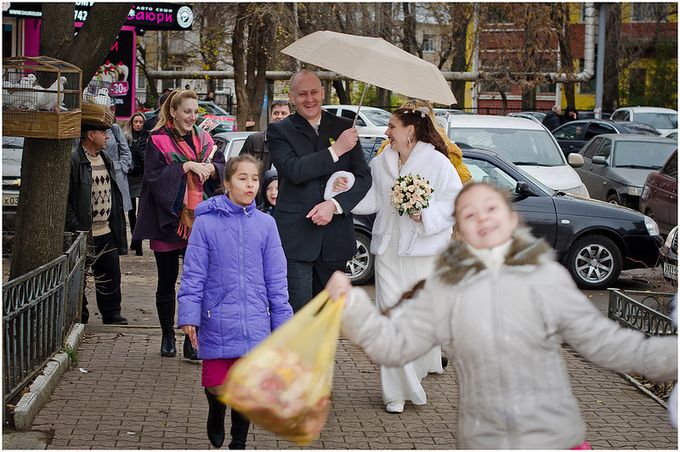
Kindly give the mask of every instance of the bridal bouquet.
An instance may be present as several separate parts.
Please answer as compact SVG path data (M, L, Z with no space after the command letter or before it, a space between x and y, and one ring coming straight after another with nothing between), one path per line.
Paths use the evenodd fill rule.
M417 214L429 206L429 200L431 199L434 189L429 185L429 181L417 174L410 174L398 177L395 182L392 188L391 199L392 204L399 215L412 215Z

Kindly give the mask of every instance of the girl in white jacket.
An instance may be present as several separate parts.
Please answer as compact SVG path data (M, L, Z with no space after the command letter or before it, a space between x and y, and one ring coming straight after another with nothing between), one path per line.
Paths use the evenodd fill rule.
M432 273L437 255L448 245L452 233L453 219L453 202L462 185L458 174L448 158L446 146L425 109L400 108L393 113L386 131L389 142L384 152L371 161L372 186L366 196L351 212L358 214L377 213L372 230L371 251L376 257L375 269L376 303L380 309L386 310L396 304L403 292L412 287L414 283ZM442 373L441 349L437 344L409 362L397 367L381 366L380 372L383 401L388 412L402 413L406 400L420 406L428 401L420 381L430 372ZM434 190L428 206L416 213L400 216L390 202L392 189L398 177L412 174L426 179Z
M342 326L343 334L362 347L373 361L388 366L401 366L440 343L453 361L459 381L458 447L465 449L551 449L590 448L585 440L585 426L571 389L561 349L562 342L567 342L583 357L601 366L620 371L643 373L652 379L664 381L677 378L677 336L648 338L640 332L624 328L604 317L576 287L567 270L555 261L546 241L535 239L526 228L518 227L518 218L506 196L490 184L470 184L460 192L455 202L455 215L462 241L452 243L439 258L437 271L416 286L397 309L400 315L384 316L378 312L362 289L353 289L343 274L335 273L326 286L334 299L348 295Z

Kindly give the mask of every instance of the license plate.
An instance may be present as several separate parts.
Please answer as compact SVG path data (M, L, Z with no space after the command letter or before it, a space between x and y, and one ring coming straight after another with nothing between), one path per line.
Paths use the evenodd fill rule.
M18 206L19 195L17 194L3 194L3 207L14 207Z
M677 266L675 265L669 264L664 262L663 265L663 273L664 277L674 280L677 280Z

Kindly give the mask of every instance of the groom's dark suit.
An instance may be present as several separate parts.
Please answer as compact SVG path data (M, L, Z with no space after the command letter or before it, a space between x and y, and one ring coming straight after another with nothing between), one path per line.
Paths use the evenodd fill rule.
M365 196L371 185L370 169L364 158L362 149L359 143L335 163L328 149L343 131L351 127L351 121L323 111L318 134L305 118L296 113L283 120L270 124L267 130L267 142L273 164L277 168L279 180L279 191L275 212L275 217L288 263L288 276L290 303L297 312L312 296L321 290L334 270L344 270L346 262L357 252L351 210ZM354 186L347 192L336 195L334 199L340 204L343 214L334 214L330 223L324 226L318 226L305 216L313 207L324 201L323 194L329 178L333 173L342 170L352 172L356 179Z

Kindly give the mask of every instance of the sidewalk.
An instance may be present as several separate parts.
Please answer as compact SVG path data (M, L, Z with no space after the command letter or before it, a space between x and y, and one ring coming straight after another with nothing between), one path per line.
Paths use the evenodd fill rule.
M79 357L78 365L63 376L54 394L35 420L34 429L52 431L53 435L49 448L68 449L120 448L165 449L209 449L205 432L206 402L200 386L200 365L177 358L161 358L158 352L160 338L158 329L88 326ZM337 350L333 403L328 422L319 439L306 448L318 449L455 449L456 385L450 368L442 375L431 375L423 381L429 400L425 407L408 406L402 414L387 414L381 402L378 371L357 348L342 339ZM677 449L677 434L669 424L665 410L613 372L601 370L565 351L572 384L587 423L587 439L595 449L625 448L640 449ZM251 429L248 446L254 449L296 449L295 445L256 427Z
M122 260L124 305L123 314L130 320L131 326L103 326L98 314L92 316L78 353L78 364L63 376L48 402L35 419L32 433L17 433L11 447L22 449L21 434L26 438L38 436L51 449L210 449L205 430L207 404L200 383L200 365L178 358L160 358L160 337L153 298L156 277L153 258L147 247L144 257L124 256ZM457 386L450 366L443 375L430 375L423 382L429 403L421 408L408 404L402 414L386 414L381 400L378 367L370 363L362 351L345 340L341 340L337 349L332 409L322 435L306 449L452 449L456 447ZM597 368L565 349L564 353L572 384L587 424L587 439L595 449L678 449L677 432L669 425L666 410L615 373ZM249 434L248 449L299 449L295 445L255 426ZM181 355L182 334L178 338L178 349Z

